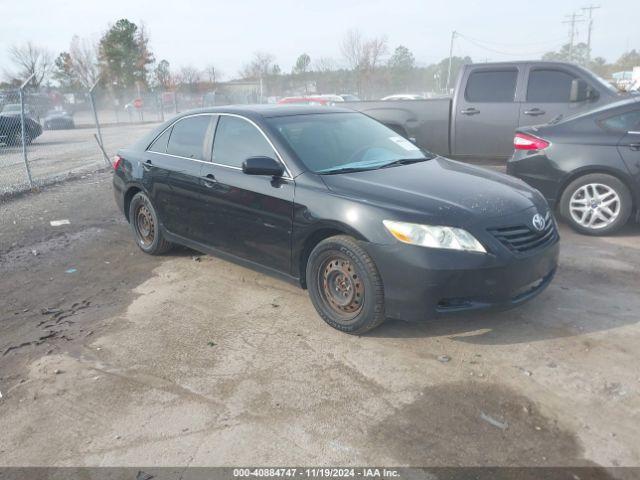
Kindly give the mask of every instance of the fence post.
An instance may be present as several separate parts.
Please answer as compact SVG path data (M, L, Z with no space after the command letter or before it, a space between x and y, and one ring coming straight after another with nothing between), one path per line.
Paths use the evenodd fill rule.
M35 72L19 87L19 94L21 109L20 115L21 121L21 133L22 153L25 166L28 178L30 188L33 189L34 187L32 176L30 168L28 161L26 143L25 115L24 102L24 89L29 81L35 76Z
M99 144L99 146L103 153L105 152L103 142L100 125L96 108L94 95L94 91L98 84L101 78L98 78L89 91L89 97L92 110L94 118L94 121L96 125L97 136L96 138ZM108 157L105 157L105 163L110 167L110 162L108 161Z

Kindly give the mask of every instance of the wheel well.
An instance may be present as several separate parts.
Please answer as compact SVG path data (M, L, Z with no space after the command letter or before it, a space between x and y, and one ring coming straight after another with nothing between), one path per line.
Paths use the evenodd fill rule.
M300 256L299 267L299 277L301 286L305 289L307 288L306 281L306 270L308 259L315 246L319 244L322 241L333 236L348 234L350 233L334 228L324 228L314 232L306 239Z
M130 203L132 199L137 193L141 191L141 189L137 187L132 187L127 190L127 191L125 195L124 202L124 211L127 221L129 221L129 209Z
M616 173L616 172L605 169L594 169L590 170L584 170L571 174L562 184L558 191L556 203L556 208L560 209L560 201L564 192L570 183L583 176L593 174L602 174L609 175L618 179L627 187L631 195L632 203L632 209L636 209L638 205L638 201L636 197L636 194L630 183L629 179Z

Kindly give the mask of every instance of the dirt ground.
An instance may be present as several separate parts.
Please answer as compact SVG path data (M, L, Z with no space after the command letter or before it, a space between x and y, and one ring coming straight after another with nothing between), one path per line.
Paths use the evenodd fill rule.
M0 205L0 433L0 466L216 465L499 465L640 466L640 228L633 224L617 237L597 238L582 237L562 226L561 264L557 278L540 297L513 311L488 315L470 315L415 324L391 321L364 337L347 336L328 327L318 318L304 290L219 259L180 248L163 257L149 257L137 249L128 226L114 205L108 171L48 188L41 193L19 197ZM71 224L53 227L50 220L68 219Z

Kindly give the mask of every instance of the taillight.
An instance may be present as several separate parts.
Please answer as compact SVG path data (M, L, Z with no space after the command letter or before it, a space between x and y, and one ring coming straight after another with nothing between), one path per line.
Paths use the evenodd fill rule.
M550 144L550 143L540 138L530 135L522 133L516 133L514 140L514 146L516 150L541 150L547 148Z
M114 156L112 165L114 170L118 170L118 169L121 164L123 159L119 155L115 155L117 156Z

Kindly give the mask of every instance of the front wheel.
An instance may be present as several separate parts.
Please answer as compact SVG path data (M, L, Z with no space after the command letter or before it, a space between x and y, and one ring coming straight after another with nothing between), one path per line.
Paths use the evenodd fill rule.
M381 277L373 260L354 238L344 235L339 235L323 240L312 251L307 262L306 281L312 303L323 320L334 328L350 334L362 334L379 326L385 320L384 297L384 290Z
M155 208L146 194L139 192L132 198L129 208L129 220L137 241L138 246L146 253L153 255L158 255L167 252L173 245L164 239L160 228L157 214Z
M614 176L599 173L585 175L575 180L567 186L560 199L560 212L563 218L578 232L589 235L606 235L615 232L627 222L632 210L632 198L629 190L623 182Z

